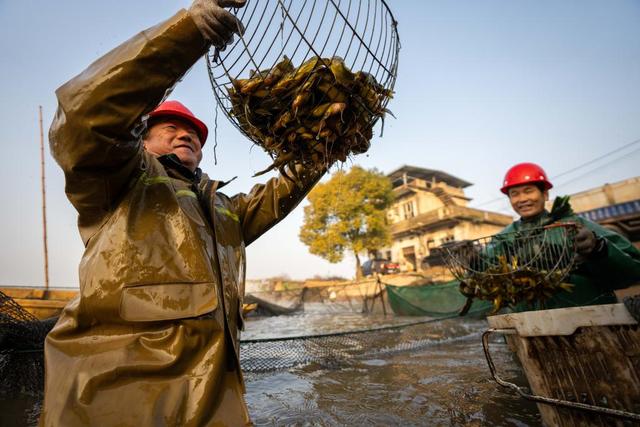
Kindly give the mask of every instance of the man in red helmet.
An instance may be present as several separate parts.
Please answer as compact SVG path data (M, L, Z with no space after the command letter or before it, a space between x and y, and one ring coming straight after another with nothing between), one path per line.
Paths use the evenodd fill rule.
M508 197L512 207L521 218L504 229L499 235L510 236L517 232L524 233L530 229L541 227L554 223L565 222L577 223L579 227L576 237L576 250L579 256L577 268L571 274L567 282L575 285L571 291L561 291L545 303L545 308L554 308L611 303L616 302L613 290L623 288L640 280L640 252L625 238L595 223L575 215L569 203L569 197L557 197L550 212L545 209L545 203L549 198L549 191L553 186L545 172L539 165L532 163L520 163L509 169L505 176L501 190ZM517 309L527 309L523 306Z
M146 124L146 131L142 136L143 146L146 151L158 157L173 154L181 164L194 173L202 159L202 151L208 135L208 127L181 103L177 101L165 101L149 114Z
M45 426L115 425L158 426L243 425L249 423L239 359L239 331L243 326L242 309L245 274L245 247L285 217L300 202L322 175L322 171L308 171L297 165L296 182L276 177L248 193L229 197L217 191L224 185L207 177L198 167L207 138L207 126L179 102L161 100L211 45L222 49L243 26L225 7L242 7L245 0L195 0L190 8L136 36L97 60L85 71L58 89L59 107L50 131L51 151L65 173L67 196L78 212L78 224L85 251L80 266L80 296L69 303L45 343L46 382L41 424Z

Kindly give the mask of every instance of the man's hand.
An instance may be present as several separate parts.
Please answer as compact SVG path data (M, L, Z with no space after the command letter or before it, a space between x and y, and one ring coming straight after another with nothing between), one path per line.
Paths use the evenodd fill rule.
M582 261L586 260L588 258L592 258L605 252L606 246L605 240L597 237L595 233L586 227L583 226L579 228L575 238L576 244L576 250Z
M237 18L228 11L222 8L227 7L239 8L244 6L246 0L194 0L189 9L189 13L196 24L203 37L215 47L222 50L233 40L233 33L241 34L244 33L244 26Z

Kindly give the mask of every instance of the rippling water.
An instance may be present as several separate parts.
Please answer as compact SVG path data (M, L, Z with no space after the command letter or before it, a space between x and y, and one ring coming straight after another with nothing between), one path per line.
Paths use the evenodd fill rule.
M491 378L482 349L480 338L482 332L488 327L486 321L475 319L450 319L419 325L420 331L426 338L419 347L406 351L380 351L376 348L363 349L360 355L341 359L328 364L320 361L285 371L259 374L247 373L247 401L253 421L258 425L480 425L525 426L542 425L535 405L498 386ZM293 336L360 329L413 322L418 319L389 316L340 313L307 312L303 314L249 320L244 338L265 338L277 336ZM519 384L527 384L520 369L504 343L498 341L491 346L494 359L502 376ZM382 344L388 350L398 346L398 334L402 336L401 328L389 338L395 341L387 346L384 339L374 342L378 347Z
M372 332L319 341L313 346L314 340L302 340L304 345L293 346L285 342L283 348L290 352L307 352L309 363L288 369L261 373L249 372L245 374L247 392L246 399L252 419L256 425L385 425L476 425L499 426L539 426L541 421L535 405L498 386L491 378L482 349L480 335L488 327L485 320L457 318L378 332ZM353 313L353 307L335 305L307 304L304 314L248 319L243 339L295 337L375 328L392 325L400 325L426 319ZM0 398L0 425L29 425L37 420L37 398ZM499 339L490 347L501 376L518 384L527 384L518 365L506 346ZM330 347L347 342L350 351ZM252 362L245 357L243 363Z

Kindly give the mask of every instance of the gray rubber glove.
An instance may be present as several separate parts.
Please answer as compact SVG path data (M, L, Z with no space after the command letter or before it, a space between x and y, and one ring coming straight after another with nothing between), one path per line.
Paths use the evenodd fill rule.
M606 239L599 237L592 231L586 227L582 226L578 231L575 238L576 242L576 250L578 257L578 262L585 262L589 260L598 259L607 256L608 250Z
M236 17L223 7L229 7L238 8L244 6L246 0L194 0L188 11L204 38L215 47L222 50L233 40L233 33L241 34L240 35L244 33L244 26Z
M579 255L585 256L589 256L593 252L596 247L598 242L595 233L586 227L580 227L577 233L575 238L576 242L576 250Z

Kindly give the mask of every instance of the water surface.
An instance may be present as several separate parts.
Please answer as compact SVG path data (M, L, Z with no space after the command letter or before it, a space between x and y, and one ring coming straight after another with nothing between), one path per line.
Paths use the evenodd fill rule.
M541 422L536 406L498 385L491 379L480 341L481 334L488 326L485 320L456 318L373 334L370 339L357 334L358 350L326 359L322 357L308 364L283 371L260 373L247 373L247 401L253 421L259 425L454 425L539 426ZM356 330L408 323L426 319L350 313L324 313L310 310L303 314L249 320L244 338L262 338ZM492 354L502 376L521 385L527 385L520 368L501 339L491 344ZM406 342L418 343L406 350ZM292 351L300 351L299 346L291 345ZM324 340L323 344L332 346L331 340ZM367 349L366 342L373 345ZM310 352L316 347L308 346Z
M246 399L252 419L256 425L346 425L415 426L434 425L539 426L541 422L536 406L497 385L491 378L482 349L481 334L488 326L484 319L455 318L393 329L308 339L299 339L244 345L240 355L245 369L270 367L279 364L288 369L245 373L247 394ZM357 307L346 305L306 304L304 314L247 319L243 340L255 340L357 331L424 321L428 319L377 314L360 314ZM0 396L0 426L36 425L41 396L6 396ZM492 345L492 353L501 375L506 379L522 385L527 385L520 368L502 340L498 339Z

